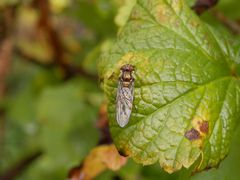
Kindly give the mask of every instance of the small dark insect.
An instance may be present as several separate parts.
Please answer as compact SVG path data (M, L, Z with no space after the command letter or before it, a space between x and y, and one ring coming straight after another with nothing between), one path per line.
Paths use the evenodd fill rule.
M117 94L116 102L117 100L116 111L116 116L117 122L121 128L127 125L128 124L132 109L132 106L134 94L134 79L132 75L132 74L134 70L134 66L129 64L128 64L121 66L121 74L119 78Z

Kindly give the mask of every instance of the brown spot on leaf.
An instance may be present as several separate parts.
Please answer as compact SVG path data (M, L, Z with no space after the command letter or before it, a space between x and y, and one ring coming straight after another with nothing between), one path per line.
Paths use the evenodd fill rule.
M195 140L200 139L201 135L200 137L200 134L196 129L192 128L192 129L188 131L185 133L185 137L191 141Z
M209 130L209 126L208 121L203 121L199 123L199 128L202 133L207 134Z
M171 12L169 12L168 8L165 7L165 5L159 5L156 7L157 11L157 17L156 17L158 21L162 23L166 23L170 18L169 15L171 15Z

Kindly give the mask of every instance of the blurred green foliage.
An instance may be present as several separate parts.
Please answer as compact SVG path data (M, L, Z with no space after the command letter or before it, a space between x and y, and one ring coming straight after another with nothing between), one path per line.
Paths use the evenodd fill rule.
M17 179L28 180L39 180L66 179L69 170L80 163L87 154L97 143L99 139L99 133L96 127L99 107L104 100L104 96L100 89L98 81L94 81L81 75L65 80L60 69L56 67L46 66L38 64L47 64L53 62L52 52L48 47L46 37L40 33L36 33L36 22L39 15L37 11L29 5L31 0L0 0L0 10L7 6L18 4L16 23L17 33L15 33L14 41L17 47L29 57L35 58L34 63L17 53L13 57L11 70L6 82L8 87L5 97L1 100L0 107L5 109L4 126L4 136L0 137L3 142L0 148L0 174L4 172L27 155L39 150L43 151L43 155L33 162ZM59 32L65 47L68 51L67 58L72 64L83 67L89 73L97 75L98 56L109 47L118 33L118 27L124 26L134 1L120 0L50 0L54 24ZM165 180L176 179L189 179L191 174L187 169L170 175L162 171L158 165L142 167L131 160L129 160L126 166L117 172L107 171L100 175L97 179L112 179L117 176L123 179L161 179ZM214 169L197 174L191 178L195 180L204 179L214 180L239 179L240 173L239 169L240 163L240 146L238 138L240 131L237 130L229 156L222 162L218 169ZM240 17L240 0L221 0L216 8L222 11L225 15L235 19ZM208 12L201 17L206 21L217 28L221 27L226 31L225 27ZM191 5L193 1L189 1Z

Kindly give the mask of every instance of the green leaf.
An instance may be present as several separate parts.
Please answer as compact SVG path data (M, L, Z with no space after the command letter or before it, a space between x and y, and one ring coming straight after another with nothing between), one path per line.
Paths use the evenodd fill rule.
M102 56L99 66L99 73L102 81L102 85L109 102L108 109L112 136L115 144L120 152L133 158L136 162L147 165L159 162L162 168L169 173L176 171L184 167L188 168L196 162L196 171L217 166L220 162L228 154L231 138L236 122L239 117L240 87L238 74L239 70L239 60L227 37L225 38L223 34L219 34L199 19L183 0L138 0L132 11L130 19L121 32L116 42L110 51ZM117 84L121 66L128 63L136 67L134 76L135 82L133 109L129 124L122 129L117 125L115 108Z
M94 38L101 39L107 35L108 37L115 33L116 29L113 18L115 14L116 9L116 5L113 1L105 0L97 0L92 2L84 0L77 0L74 7L72 7L68 13L71 17L75 17L76 18L84 25L92 30L94 30L95 35Z
M240 152L239 154L240 147L240 143L239 139L240 133L240 128L238 127L235 132L229 156L225 159L217 169L212 169L206 172L202 172L190 179L193 180L203 180L201 179L207 180L211 180L215 179L222 180L229 179L233 180L237 180L240 174L239 170L240 162Z
M0 3L0 7L3 7L9 5L13 5L17 3L18 3L19 0L2 0Z
M94 46L96 47L94 48L87 54L82 63L83 68L92 73L93 74L97 74L97 65L99 60L99 56L102 55L100 54L106 51L107 48L108 50L110 46L111 48L112 42L112 41L113 40L109 39L107 40L106 40L98 45Z
M131 11L133 7L136 4L136 0L124 0L124 1L122 5L118 10L118 12L115 18L115 23L120 27L124 26L128 19L130 15Z
M240 2L240 1L232 0L222 0L217 4L217 8L227 16L235 19L239 18L240 14L239 10Z
M62 179L72 165L79 163L79 160L84 158L84 157L88 152L97 142L98 138L97 139L98 132L94 125L97 118L98 108L101 101L101 94L98 90L96 84L83 79L76 79L60 85L45 88L39 99L37 107L37 113L41 126L39 137L39 142L48 155L41 159L38 167L44 172L51 172L51 175L57 174L58 170ZM89 137L89 131L91 131L91 135ZM48 170L50 166L52 170Z

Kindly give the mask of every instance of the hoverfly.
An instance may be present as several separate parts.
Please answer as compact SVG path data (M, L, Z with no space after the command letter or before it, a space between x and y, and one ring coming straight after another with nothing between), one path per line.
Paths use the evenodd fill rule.
M121 128L127 125L128 124L132 109L133 100L134 94L134 79L132 75L132 74L134 70L134 66L129 64L128 64L121 66L121 74L119 78L117 94L116 101L117 101L116 108L116 116L117 122Z

